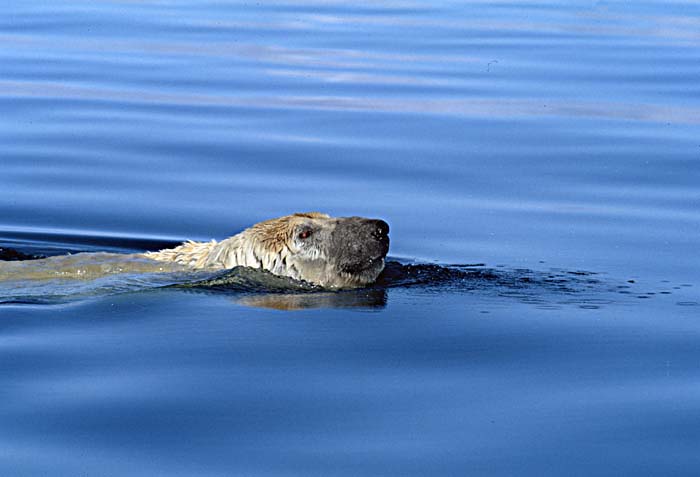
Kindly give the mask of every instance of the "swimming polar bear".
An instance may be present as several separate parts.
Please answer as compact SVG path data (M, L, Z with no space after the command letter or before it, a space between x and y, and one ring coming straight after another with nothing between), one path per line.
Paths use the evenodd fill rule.
M162 262L174 263L194 269L230 269L237 266L242 266L263 269L274 274L304 281L329 288L357 288L373 283L384 268L389 246L389 227L386 221L359 217L334 217L318 212L298 213L261 222L221 242L187 242L175 248L141 254L145 258Z
M265 270L277 275L291 278L330 288L353 288L365 286L375 281L384 268L386 255L389 247L389 226L382 220L353 217L336 218L316 212L294 214L259 223L221 242L187 242L177 247L154 252L126 254L95 252L56 256L36 260L0 261L0 282L14 282L19 285L28 281L37 282L49 280L93 280L110 275L222 270L242 266Z

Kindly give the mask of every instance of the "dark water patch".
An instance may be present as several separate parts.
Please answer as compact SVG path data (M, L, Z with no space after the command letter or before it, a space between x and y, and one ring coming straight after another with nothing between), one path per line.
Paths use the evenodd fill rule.
M28 254L17 250L6 248L0 247L0 261L20 261L37 259L42 257L40 256Z
M276 292L282 293L297 292L313 292L322 291L323 288L301 281L275 275L266 271L247 267L235 267L235 268L214 274L210 277L200 280L175 285L181 288L198 288L216 291L222 291L235 293Z
M267 272L243 267L238 267L199 281L173 285L174 287L202 292L230 294L237 303L281 309L319 308L330 307L361 307L372 308L385 306L392 291L404 289L419 294L425 293L468 294L486 300L510 299L545 309L559 309L566 306L573 306L585 309L596 309L623 301L613 280L604 280L593 272L582 271L550 270L545 272L526 269L504 269L489 268L483 265L447 265L412 263L407 264L396 261L388 261L385 269L375 284L360 290L329 291L313 285L273 275Z

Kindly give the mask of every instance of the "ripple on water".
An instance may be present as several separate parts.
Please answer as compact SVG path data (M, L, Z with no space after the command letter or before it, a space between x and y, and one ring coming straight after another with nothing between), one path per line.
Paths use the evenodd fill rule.
M103 253L80 253L43 258L4 246L0 251L5 262L0 262L0 303L46 304L80 300L89 297L164 287L174 287L202 293L228 294L242 305L290 310L305 308L350 307L380 308L386 305L390 290L403 288L432 293L466 293L490 299L511 299L543 309L557 309L568 306L594 310L617 303L632 294L640 299L650 299L656 292L636 293L631 289L636 286L634 279L622 284L589 271L553 269L542 271L520 268L510 269L502 264L493 268L480 264L453 264L447 265L403 262L390 259L375 285L359 290L329 291L307 283L276 276L263 271L242 267L220 272L196 272L127 254ZM682 301L678 306L696 306L696 302ZM29 249L37 244L27 243Z

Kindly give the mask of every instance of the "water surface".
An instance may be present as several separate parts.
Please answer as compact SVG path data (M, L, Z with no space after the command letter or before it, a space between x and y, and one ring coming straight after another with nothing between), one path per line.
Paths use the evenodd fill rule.
M441 475L697 475L700 413L700 271L700 6L693 2L537 1L270 1L10 1L0 17L0 241L4 258L86 252L128 253L159 249L186 240L223 239L260 220L303 210L380 217L390 222L393 264L377 286L344 294L280 288L275 281L240 270L216 277L157 280L140 274L102 282L45 283L33 291L0 284L0 474L18 476Z

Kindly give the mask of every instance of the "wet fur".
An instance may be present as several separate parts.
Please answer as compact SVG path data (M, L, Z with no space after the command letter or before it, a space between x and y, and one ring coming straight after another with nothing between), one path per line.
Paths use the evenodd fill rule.
M177 247L156 252L148 252L142 255L153 260L178 263L192 268L229 269L238 266L245 266L255 268L262 268L274 273L276 268L280 268L291 253L289 245L294 228L299 218L329 218L327 214L313 213L301 213L261 222L228 239L221 241L200 242L188 241Z

